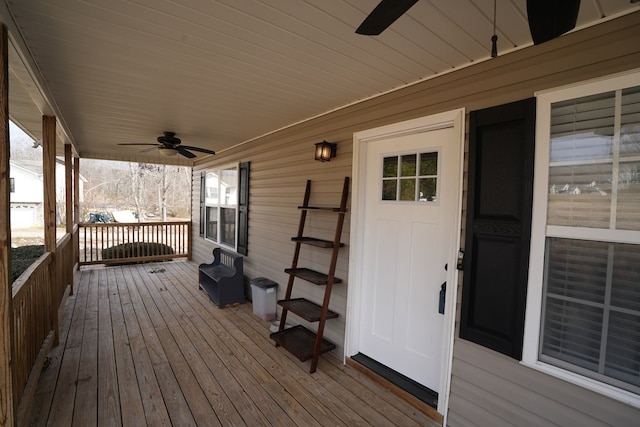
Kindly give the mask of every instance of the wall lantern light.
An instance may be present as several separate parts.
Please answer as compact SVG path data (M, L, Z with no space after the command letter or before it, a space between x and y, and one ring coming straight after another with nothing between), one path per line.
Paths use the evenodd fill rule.
M332 143L325 141L315 144L315 160L325 162L336 156L337 145L336 143Z

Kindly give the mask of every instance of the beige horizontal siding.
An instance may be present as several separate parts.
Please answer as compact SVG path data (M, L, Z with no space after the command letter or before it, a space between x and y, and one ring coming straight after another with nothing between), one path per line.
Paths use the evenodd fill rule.
M503 421L519 426L531 425L552 426L578 426L585 427L611 425L616 426L628 426L637 425L639 411L619 402L604 398L598 394L569 384L561 380L521 365L515 360L464 340L457 340L455 344L454 371L452 379L452 392L449 416L449 425L468 425L471 419L476 426L498 425ZM468 408L469 403L483 408L486 414L481 415L480 411L473 417L469 417Z
M312 204L338 205L343 177L351 176L353 132L464 107L467 112L531 97L536 91L607 75L640 67L640 12L585 30L576 32L541 45L521 50L374 98L276 132L218 154L211 160L197 163L193 171L194 261L209 262L214 244L199 237L199 183L201 170L234 162L250 161L249 252L244 265L247 280L264 275L280 283L277 297L282 299L288 276L283 271L291 264L294 246L290 239L296 234L300 213L296 207L301 204L306 180L313 180ZM640 416L639 410L525 367L510 359L457 338L454 347L453 374L448 418L450 426L551 425L632 425ZM347 245L341 250L336 275L345 282L335 286L330 307L341 316L327 322L325 336L337 344L336 355L342 357L347 303L350 217L347 213L342 241ZM299 265L324 271L328 269L329 252L304 246ZM326 163L313 161L314 144L323 140L338 143L337 157ZM332 236L334 222L320 215L311 215L308 230L321 237ZM316 286L297 281L293 296L305 296L319 302L323 291ZM468 177L465 171L463 182L463 202L466 206ZM457 316L461 299L459 284Z

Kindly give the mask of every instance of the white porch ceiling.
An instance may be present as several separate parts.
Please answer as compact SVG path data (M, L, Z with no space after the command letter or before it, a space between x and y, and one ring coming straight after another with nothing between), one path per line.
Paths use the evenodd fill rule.
M11 88L11 117L36 138L40 131L40 114L57 114L62 128L61 139L72 142L81 157L158 162L169 158L160 158L156 152L140 153L141 147L120 147L116 143L152 142L165 130L176 132L184 143L219 151L289 125L344 106L443 73L489 59L493 29L493 0L421 0L379 37L366 37L353 32L380 0L216 0L5 0L0 17L9 26L12 45L10 84L23 86ZM531 45L526 13L526 0L497 0L497 27L499 54ZM640 4L624 0L582 0L578 28L640 9Z

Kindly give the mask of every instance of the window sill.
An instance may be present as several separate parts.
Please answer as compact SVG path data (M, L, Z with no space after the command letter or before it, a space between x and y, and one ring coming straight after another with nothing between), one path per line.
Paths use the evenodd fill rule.
M552 376L562 380L581 387L631 406L640 409L640 396L629 391L624 390L580 375L539 361L533 362L529 362L521 361L520 364L527 367Z

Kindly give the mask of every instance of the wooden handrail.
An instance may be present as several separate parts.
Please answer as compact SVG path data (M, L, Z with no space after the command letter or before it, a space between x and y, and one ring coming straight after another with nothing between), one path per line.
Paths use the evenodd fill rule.
M113 264L125 262L142 262L166 260L176 258L186 258L191 259L191 221L172 221L170 222L112 223L85 223L79 224L78 242L79 254L79 265L104 264ZM110 250L108 249L120 246L120 251ZM150 243L158 245L144 245Z
M45 252L18 277L12 285L14 337L15 365L14 374L14 391L18 407L17 417L19 426L23 424L34 394L38 378L47 354L56 341L58 332L57 321L57 313L67 290L73 281L73 272L74 236L68 233L56 242L56 257L50 252Z

